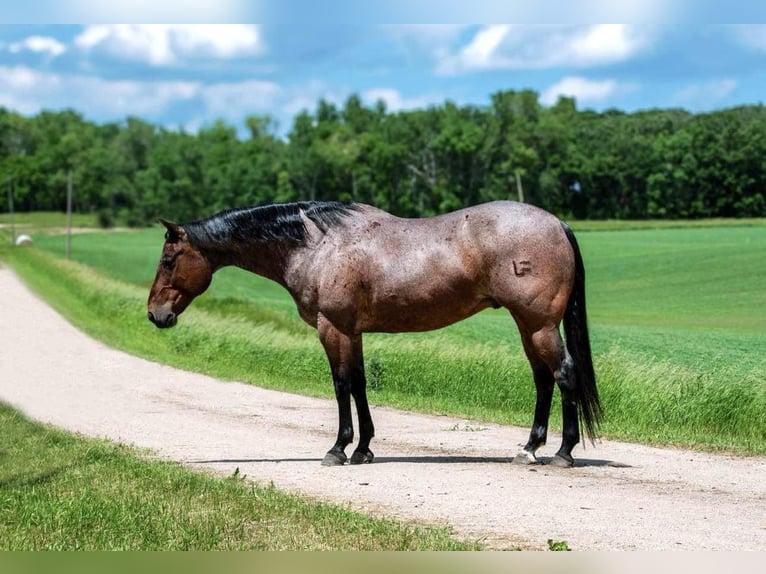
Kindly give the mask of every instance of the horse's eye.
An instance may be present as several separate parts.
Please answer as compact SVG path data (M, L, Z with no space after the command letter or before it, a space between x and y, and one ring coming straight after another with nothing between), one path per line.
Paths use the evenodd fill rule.
M184 250L178 250L170 255L161 257L160 264L163 268L168 269L172 269L174 266L177 259L181 254Z

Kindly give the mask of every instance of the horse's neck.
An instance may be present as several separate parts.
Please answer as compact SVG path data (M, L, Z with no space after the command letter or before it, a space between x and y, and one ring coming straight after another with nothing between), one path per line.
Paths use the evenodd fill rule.
M226 266L235 266L250 272L260 275L284 285L285 281L284 276L292 250L286 243L277 241L259 241L246 244L234 245L218 245L209 247L207 255L216 270Z

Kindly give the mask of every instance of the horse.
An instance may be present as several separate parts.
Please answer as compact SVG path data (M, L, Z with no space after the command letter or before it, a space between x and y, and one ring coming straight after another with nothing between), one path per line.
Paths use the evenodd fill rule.
M160 219L166 230L162 253L148 299L148 319L159 328L172 328L188 305L208 288L217 269L232 265L275 281L290 292L301 318L317 331L331 368L339 421L337 440L321 461L324 466L371 463L374 457L369 445L375 433L367 397L362 335L369 332L399 333L435 330L462 320L486 308L505 308L515 320L536 388L536 402L529 440L512 461L521 464L539 463L535 453L546 441L554 386L560 389L563 418L561 447L548 464L564 468L573 466L572 448L580 441L581 428L595 441L602 414L591 355L586 313L584 264L576 238L567 224L548 212L528 204L509 201L493 201L434 217L400 218L372 206L358 203L308 201L229 209L200 220L182 224ZM360 438L349 460L344 450L355 439L350 398L354 397ZM566 344L559 331L562 321Z

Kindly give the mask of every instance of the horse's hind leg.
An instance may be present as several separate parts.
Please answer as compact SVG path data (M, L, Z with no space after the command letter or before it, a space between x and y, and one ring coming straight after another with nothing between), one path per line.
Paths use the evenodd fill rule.
M578 404L576 395L575 365L569 354L565 349L565 356L556 374L556 381L561 392L562 410L562 443L560 448L550 464L554 466L565 467L573 466L574 460L571 454L572 450L580 440L578 410Z
M528 440L526 444L513 460L514 464L532 464L536 462L535 452L542 446L546 444L549 418L554 387L554 378L548 366L533 356L529 356L530 363L536 388L536 402L533 422Z
M514 459L515 463L536 463L535 451L545 443L554 383L558 384L562 397L563 431L562 445L551 463L556 466L570 466L574 463L570 452L579 441L578 411L574 390L574 365L567 352L557 327L547 327L530 334L522 331L522 341L532 369L537 391L537 397L534 420L529 439L522 451Z

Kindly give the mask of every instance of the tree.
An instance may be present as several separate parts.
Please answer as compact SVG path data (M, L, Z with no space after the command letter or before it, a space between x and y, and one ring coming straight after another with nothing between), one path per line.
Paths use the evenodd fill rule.
M17 210L64 210L68 171L73 172L76 211L97 213L104 224L149 225L160 216L185 221L233 206L300 200L340 200L369 202L401 216L426 216L485 201L517 198L516 177L522 180L525 200L568 218L628 218L729 217L766 215L766 111L763 106L744 106L697 115L678 109L645 110L637 112L577 110L575 99L563 97L550 107L540 105L535 91L497 91L486 106L460 105L449 101L422 109L389 112L382 100L369 107L354 93L340 106L321 99L313 113L304 110L295 117L285 140L279 136L271 116L244 117L245 136L220 119L194 133L160 128L134 116L118 123L95 124L74 110L44 111L30 118L0 107L0 179L13 178Z

